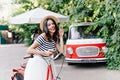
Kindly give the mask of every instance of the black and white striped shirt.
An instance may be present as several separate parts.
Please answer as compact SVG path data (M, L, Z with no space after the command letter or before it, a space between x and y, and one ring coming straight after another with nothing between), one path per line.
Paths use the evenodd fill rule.
M55 49L56 47L56 42L54 40L50 41L45 40L42 35L39 35L35 41L39 43L37 44L41 45L36 48L36 49L40 51L48 51L50 49Z

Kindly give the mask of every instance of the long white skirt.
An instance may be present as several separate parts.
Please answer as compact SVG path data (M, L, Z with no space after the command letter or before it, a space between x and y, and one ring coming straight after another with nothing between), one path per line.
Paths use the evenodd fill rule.
M25 70L24 80L46 80L47 73L48 63L47 65L46 61L47 60L51 58L49 57L43 57L46 59L45 61L41 56L37 55L34 55L34 57L29 59ZM50 61L52 68L53 75L54 79L56 75L56 69L55 68L54 61L52 60ZM50 78L48 79L50 80Z

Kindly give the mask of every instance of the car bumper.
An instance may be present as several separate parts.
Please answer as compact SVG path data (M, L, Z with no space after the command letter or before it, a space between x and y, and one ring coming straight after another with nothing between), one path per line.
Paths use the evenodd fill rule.
M65 58L66 62L69 63L93 63L106 62L107 60L107 58L90 58L84 59L86 58L82 59L77 59Z

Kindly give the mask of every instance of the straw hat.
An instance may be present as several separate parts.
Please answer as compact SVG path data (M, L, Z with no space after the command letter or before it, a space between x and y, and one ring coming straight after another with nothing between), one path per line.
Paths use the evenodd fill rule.
M40 21L40 28L43 32L43 24L46 19L51 18L56 22L57 25L58 23L58 19L54 16L50 15L45 17Z

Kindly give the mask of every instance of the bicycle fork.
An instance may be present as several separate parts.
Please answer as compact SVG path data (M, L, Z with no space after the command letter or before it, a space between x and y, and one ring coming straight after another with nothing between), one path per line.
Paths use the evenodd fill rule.
M51 80L54 80L52 69L52 68L51 64L49 64L47 69L47 73L46 80L50 79L48 78L51 77Z
M53 58L51 58L48 60L47 60L44 58L43 58L46 62L48 64L47 71L46 80L49 80L49 76L51 80L62 80L58 77L54 77L52 69L51 60Z

